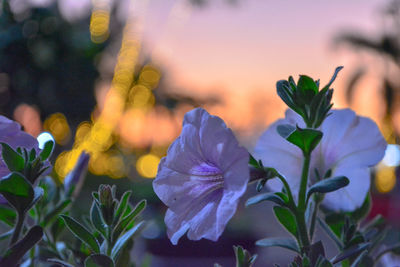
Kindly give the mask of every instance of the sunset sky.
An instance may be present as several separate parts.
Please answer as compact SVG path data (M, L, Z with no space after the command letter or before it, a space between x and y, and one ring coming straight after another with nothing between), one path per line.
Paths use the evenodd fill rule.
M167 69L167 76L175 87L192 92L213 92L217 90L227 90L231 96L247 95L254 91L277 98L274 94L276 80L285 79L290 75L306 74L321 79L322 85L329 80L336 66L344 65L345 67L334 86L336 90L336 108L345 106L342 89L357 57L355 53L345 49L334 48L333 41L334 36L343 31L359 31L368 35L374 35L380 29L382 20L379 12L386 2L382 1L344 1L260 1L254 0L240 1L235 5L230 5L223 1L212 1L204 8L194 8L188 5L186 1L149 1L144 16L143 38L147 52L152 54L154 59ZM375 84L371 80L365 84L373 94ZM359 107L361 113L369 112ZM369 94L364 94L366 98L370 98Z

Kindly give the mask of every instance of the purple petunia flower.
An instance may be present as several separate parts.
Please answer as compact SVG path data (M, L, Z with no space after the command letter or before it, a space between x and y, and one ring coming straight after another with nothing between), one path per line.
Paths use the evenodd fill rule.
M310 183L316 182L316 170L322 178L328 171L332 171L331 177L340 176L346 176L351 181L349 185L337 191L326 194L323 203L328 208L338 211L351 211L361 206L370 187L370 172L369 168L377 164L383 157L387 144L375 123L370 119L358 116L351 109L332 110L332 114L324 121L319 130L323 132L322 140L312 153L310 167ZM290 124L305 128L305 125L301 117L291 110L287 110L285 119L281 119L271 125L263 134L256 145L254 153L256 157L262 160L264 166L276 168L286 178L294 194L298 194L303 161L303 156L301 150L281 137L276 130L277 126L283 124ZM271 180L267 184L272 190L279 191L282 187L279 181Z
M244 194L249 178L249 170L248 165L249 155L246 149L240 147L233 133L219 117L212 116L200 107L187 113L184 118L182 133L172 144L168 150L167 156L162 159L159 165L157 176L152 185L156 194L168 207L165 219L168 235L172 243L176 244L182 235L187 232L188 238L192 240L197 240L204 238L216 241L222 233L227 223L235 213L239 199Z
M21 147L26 148L29 152L33 147L36 151L40 151L38 145L38 141L34 137L27 133L21 130L21 126L18 123L0 115L0 142L6 143L14 149L17 149L17 147ZM0 178L5 176L9 174L10 172L7 166L2 159L1 152L2 149L0 145Z

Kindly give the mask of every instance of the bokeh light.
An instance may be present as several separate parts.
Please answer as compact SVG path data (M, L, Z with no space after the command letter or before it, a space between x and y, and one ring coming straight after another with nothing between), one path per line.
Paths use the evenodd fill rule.
M158 165L160 161L159 157L153 154L147 154L140 157L139 158L136 163L136 168L139 174L144 177L147 178L154 178L157 174Z
M69 125L65 116L61 113L55 113L51 115L44 121L44 130L50 132L58 144L65 145L69 140L71 136L70 129Z
M392 191L396 184L396 178L395 167L391 167L379 165L377 169L375 180L375 185L377 189L380 193L387 193L391 191Z

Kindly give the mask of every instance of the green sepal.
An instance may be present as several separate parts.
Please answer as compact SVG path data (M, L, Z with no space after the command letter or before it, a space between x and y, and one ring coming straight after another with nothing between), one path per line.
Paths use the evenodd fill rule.
M274 212L275 215L278 220L285 228L285 229L295 237L297 237L297 232L298 234L296 221L295 217L289 209L278 206L274 206L273 208Z
M100 248L98 242L94 236L82 225L78 222L72 218L66 215L60 215L61 219L62 218L69 229L75 236L91 248L95 253L99 253L100 252Z
M295 145L301 149L305 155L310 154L313 149L317 146L323 136L323 132L313 129L308 128L304 129L287 124L283 125L279 125L277 128L278 133L284 138L291 143Z
M44 144L43 148L40 153L39 158L40 156L41 161L44 161L48 159L51 155L53 151L55 146L55 142L53 140L49 140Z
M6 199L10 204L10 205L14 207L18 213L22 213L26 212L31 205L32 201L34 200L35 194L34 190L31 184L25 177L18 173L13 172L0 180L0 192Z
M280 247L288 249L300 254L300 251L297 244L293 239L287 238L266 238L264 239L263 239L256 241L256 245L258 246L267 247Z
M114 262L111 258L106 255L102 254L93 254L86 258L84 265L86 267L114 267Z
M25 161L24 157L12 148L7 144L5 143L1 143L2 147L2 157L8 168L11 172L22 172L24 169L25 165Z

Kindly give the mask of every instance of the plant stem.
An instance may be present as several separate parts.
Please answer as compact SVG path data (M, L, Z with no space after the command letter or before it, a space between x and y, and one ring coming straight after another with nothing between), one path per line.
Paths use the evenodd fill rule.
M111 256L112 246L112 225L108 225L107 230L107 256Z
M22 229L25 217L25 213L23 212L21 213L17 213L17 222L13 232L13 234L11 238L9 246L11 246L18 241L19 236Z
M286 191L287 191L289 202L289 206L290 204L291 208L295 207L295 205L292 193L290 188L289 185L286 180L281 174L277 173L277 177L280 179L284 186Z
M298 227L298 234L299 232L298 238L298 242L300 247L306 247L310 245L308 235L307 228L304 217L304 211L302 212L297 208L294 202L292 193L290 188L285 178L278 173L277 176L282 182L287 192L289 200L289 207L293 212L295 216Z
M302 171L300 187L298 199L298 207L300 211L304 212L306 208L306 202L305 204L307 186L308 182L308 177L310 162L310 153L306 154L304 154L304 159Z
M309 232L310 236L310 241L312 242L315 229L317 215L320 203L317 199L315 202L315 204L311 219L311 223Z
M295 215L295 216L298 227L300 243L301 251L305 253L304 248L310 246L310 242L309 238L306 224L305 219L304 212L302 212L299 210L298 209Z
M310 162L310 153L304 153L304 159L302 171L301 180L298 199L298 204L295 216L297 222L299 234L301 249L304 254L304 248L310 245L310 241L305 220L306 202L306 194L308 181L308 177Z

